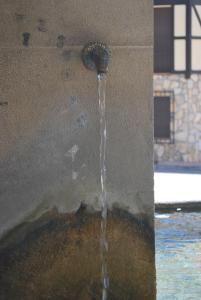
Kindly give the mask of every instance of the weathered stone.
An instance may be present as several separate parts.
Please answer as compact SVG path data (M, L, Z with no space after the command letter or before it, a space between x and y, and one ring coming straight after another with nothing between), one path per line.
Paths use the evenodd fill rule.
M171 89L178 88L179 86L179 82L177 81L173 81L171 84Z
M196 89L192 89L192 95L194 96L198 95L198 90Z
M127 0L126 5L121 1L111 0L109 4L98 0L87 0L87 3L80 0L61 0L57 1L43 0L17 0L0 0L0 35L1 45L5 47L17 47L22 46L21 32L31 32L30 46L37 47L51 47L71 45L83 45L90 40L103 40L109 44L116 45L152 45L152 25L151 11L153 7L152 3L148 0L138 1Z
M165 79L163 85L164 89L167 90L168 90L170 85L169 80Z
M125 3L121 1L79 0L0 0L0 65L1 99L6 105L0 105L0 134L1 138L0 157L1 198L0 217L1 278L0 289L0 299L13 300L47 300L66 299L70 300L101 299L101 264L99 243L101 230L100 213L102 203L100 197L101 184L100 175L100 121L97 94L97 74L86 69L81 61L81 52L84 44L92 40L99 40L109 44L112 54L112 62L109 66L106 95L107 143L106 165L107 171L107 203L111 212L108 222L108 238L109 242L108 263L111 284L108 299L155 299L155 281L153 221L154 212L153 189L153 93L152 89L153 49L153 20L152 15L153 3L148 0L135 1L130 0ZM78 218L80 203L85 203L91 212L90 216L82 214ZM41 217L44 212L50 211L54 206L56 212L47 217ZM114 206L120 209L119 221L113 213ZM10 234L2 238L11 229Z
M201 148L201 141L199 141L201 140L197 141L197 147L196 147L200 152Z
M174 92L175 96L175 105L173 109L175 113L175 121L174 125L175 139L175 143L172 145L168 144L164 147L164 151L163 156L159 155L158 151L161 151L159 147L155 149L155 153L160 161L168 160L169 161L173 159L174 162L181 161L190 161L201 162L199 159L201 156L201 151L196 145L196 136L198 136L201 130L200 121L201 123L201 113L200 115L201 107L201 76L197 74L193 74L190 79L185 79L183 75L175 74L169 75L165 74L163 75L154 75L154 86L157 85L157 89L163 91L164 89L164 83L167 87L169 85ZM195 148L197 147L196 154L192 147L188 151L188 146L189 142ZM186 146L181 146L180 142ZM183 155L186 155L184 159ZM174 149L173 151L172 146Z
M161 157L162 157L164 152L164 148L161 144L159 147L158 145L158 156Z
M191 160L189 155L188 154L184 154L182 157L184 162L190 162Z
M36 221L29 223L25 223L15 229L3 239L0 249L0 299L12 300L27 299L33 300L52 299L84 300L101 299L102 288L101 283L100 225L101 219L99 213L88 213L83 205L76 214L60 214L55 210L48 213ZM108 299L114 300L131 299L140 299L155 300L155 289L153 280L154 274L153 268L154 258L154 243L152 230L141 215L138 220L125 211L115 208L109 214L107 236L109 246L107 262L110 281L110 287L108 293Z
M193 87L193 82L190 78L187 82L187 85L188 89L192 89Z
M201 113L196 113L196 115L194 117L194 122L196 123L200 123L201 119Z
M196 140L195 136L194 135L190 135L188 138L188 140L190 143L194 143Z
M175 88L175 89L174 92L175 90L175 95L181 94L181 88Z
M197 82L198 80L198 75L197 74L193 74L192 77L191 77L193 81Z

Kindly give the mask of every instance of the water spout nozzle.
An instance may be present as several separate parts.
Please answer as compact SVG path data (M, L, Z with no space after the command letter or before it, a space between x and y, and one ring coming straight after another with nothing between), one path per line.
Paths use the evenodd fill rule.
M107 73L108 69L108 66L111 58L111 54L110 50L107 45L104 44L100 42L91 42L86 45L85 46L82 51L82 59L84 64L87 69L97 71L98 74Z

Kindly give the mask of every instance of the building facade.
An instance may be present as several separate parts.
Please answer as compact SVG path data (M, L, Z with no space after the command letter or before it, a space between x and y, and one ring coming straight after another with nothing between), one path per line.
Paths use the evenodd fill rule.
M155 143L154 148L155 162L194 163L201 163L201 1L184 1L161 0L155 1L154 12L155 29L154 66L154 131Z

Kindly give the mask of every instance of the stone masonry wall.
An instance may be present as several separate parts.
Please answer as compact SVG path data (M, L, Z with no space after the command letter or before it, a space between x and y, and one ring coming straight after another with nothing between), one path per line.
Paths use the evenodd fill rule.
M13 300L58 300L98 300L102 298L103 279L100 243L101 232L100 123L97 94L97 74L86 69L82 63L81 52L86 43L97 40L108 44L113 55L107 78L106 100L107 142L106 152L108 221L107 226L107 243L101 243L107 252L108 278L103 280L107 283L109 277L108 300L134 299L139 300L155 300L156 289L155 280L153 171L153 117L152 108L153 82L153 3L148 0L107 0L0 0L0 186L0 299Z
M167 74L154 75L154 91L160 92L167 91L173 92L174 96L174 111L173 116L174 130L173 143L155 143L154 148L155 161L160 162L194 163L201 163L201 75L193 74L190 79L186 79L184 75L176 74L171 75Z

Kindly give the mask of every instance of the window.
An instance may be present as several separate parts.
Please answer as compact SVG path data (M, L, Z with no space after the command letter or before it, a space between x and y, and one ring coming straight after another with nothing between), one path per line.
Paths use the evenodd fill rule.
M155 119L154 126L154 134L156 138L163 139L169 139L170 137L170 97L166 96L158 97L157 95L154 99L154 121Z
M173 109L173 96L172 92L155 92L154 101L154 137L156 142L160 143L165 142L172 143L173 141L174 126Z
M165 7L155 8L154 11L154 34L155 32L154 39L154 71L157 72L170 72L172 71L173 63L173 44L172 37L173 15L173 11L171 6L169 7Z
M197 73L201 73L201 60L200 56L201 50L201 0L155 0L154 15L154 71L157 73L168 73L172 72L175 73L184 73L188 79L192 72Z

